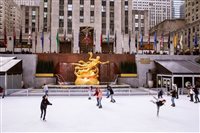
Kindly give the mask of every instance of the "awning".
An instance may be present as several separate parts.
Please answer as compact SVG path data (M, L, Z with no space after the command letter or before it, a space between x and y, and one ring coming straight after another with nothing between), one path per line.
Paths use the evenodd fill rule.
M0 57L0 74L6 73L11 74L21 74L22 72L22 60L18 59L15 59L15 57Z
M157 69L158 73L163 74L163 73L166 74L166 73L169 74L169 73L174 74L183 74L181 75L185 74L187 75L192 74L192 75L196 74L196 75L200 74L200 65L194 62L186 60L155 60L156 65L158 66Z

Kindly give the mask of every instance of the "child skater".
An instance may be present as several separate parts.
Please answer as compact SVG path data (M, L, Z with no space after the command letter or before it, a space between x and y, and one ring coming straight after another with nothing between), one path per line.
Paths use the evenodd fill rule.
M41 114L40 118L42 119L42 114L43 116L43 121L46 121L45 116L46 118L46 113L47 105L51 105L53 104L49 102L48 99L47 95L45 95L41 98L43 98L41 104L40 108L41 110ZM44 116L43 114L44 112Z
M97 100L97 106L100 108L102 108L101 102L102 98L102 92L97 86L94 96L96 96Z
M157 108L157 117L159 117L159 110L162 105L165 105L163 104L167 101L166 100L161 98L162 99L157 99L155 96L154 98L156 101L151 100L152 103L156 104Z

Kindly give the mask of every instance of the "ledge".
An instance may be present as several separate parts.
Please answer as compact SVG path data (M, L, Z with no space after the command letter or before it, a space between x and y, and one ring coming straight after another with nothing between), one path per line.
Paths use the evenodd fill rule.
M135 77L139 76L135 73L123 73L119 75L121 76L119 77Z
M52 73L38 73L34 75L37 77L54 77L54 74Z

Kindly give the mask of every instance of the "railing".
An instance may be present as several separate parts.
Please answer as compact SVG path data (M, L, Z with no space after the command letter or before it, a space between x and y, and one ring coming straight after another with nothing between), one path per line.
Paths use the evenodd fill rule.
M48 93L50 97L51 96L88 96L88 89L86 88L76 89L72 88L64 89L54 88L50 88ZM7 96L43 96L45 94L43 90L44 89L35 89L29 88L27 89L8 89L7 92ZM141 88L113 88L114 94L114 95L121 96L141 95L148 95L150 94L148 90ZM104 96L106 95L106 88L101 88L102 91ZM157 93L156 91L152 91L151 94L156 95ZM94 94L95 90L95 88L93 91Z

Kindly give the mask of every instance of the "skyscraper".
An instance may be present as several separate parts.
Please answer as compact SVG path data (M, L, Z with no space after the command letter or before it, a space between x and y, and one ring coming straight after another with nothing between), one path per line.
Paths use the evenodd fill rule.
M178 18L184 18L184 6L185 0L172 0L172 17L173 19Z
M171 9L172 5L171 4L172 0L133 0L133 10L148 10L149 12L149 23L150 27L154 27L157 24L165 20L166 19L170 19L172 18L171 13Z

